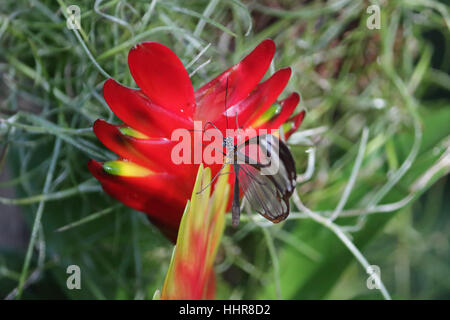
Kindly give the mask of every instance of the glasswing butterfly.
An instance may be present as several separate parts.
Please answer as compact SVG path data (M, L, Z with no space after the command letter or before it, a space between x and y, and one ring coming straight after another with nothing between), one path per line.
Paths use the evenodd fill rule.
M232 164L235 175L234 182L232 209L232 225L236 227L239 223L240 219L240 205L239 196L241 190L253 209L267 219L275 223L283 221L289 214L289 199L295 190L297 177L294 159L287 145L279 138L271 134L261 134L252 137L240 144L234 143L234 137L230 136L223 136L223 146L226 150L226 153L221 152L225 155L229 162L225 162L220 170L211 182L220 175L223 168L226 164ZM228 86L228 80L227 78L225 94L225 111L226 125L228 130L227 104ZM213 123L207 122L205 126L209 124L218 129ZM236 113L236 128L239 128L238 122Z

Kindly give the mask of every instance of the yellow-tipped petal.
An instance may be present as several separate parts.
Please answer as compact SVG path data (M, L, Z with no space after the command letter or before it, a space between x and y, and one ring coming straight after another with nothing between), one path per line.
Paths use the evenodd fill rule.
M148 169L133 162L120 160L116 160L114 161L108 161L103 164L103 168L108 174L129 177L144 177L149 175L153 173L152 171Z
M274 117L280 110L280 105L277 103L268 108L260 117L259 117L253 122L251 126L255 128L256 128L265 123Z
M119 127L120 132L125 135L140 139L151 139L148 136L136 130L129 127L121 127L120 129Z

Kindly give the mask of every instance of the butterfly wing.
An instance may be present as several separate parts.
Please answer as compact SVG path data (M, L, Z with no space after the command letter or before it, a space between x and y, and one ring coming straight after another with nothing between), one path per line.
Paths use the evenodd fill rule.
M236 161L239 166L239 183L243 192L253 209L269 220L275 223L282 221L289 215L289 199L295 189L296 183L296 176L295 163L291 154L286 144L273 135L268 134L254 137L242 144L237 146L236 151Z

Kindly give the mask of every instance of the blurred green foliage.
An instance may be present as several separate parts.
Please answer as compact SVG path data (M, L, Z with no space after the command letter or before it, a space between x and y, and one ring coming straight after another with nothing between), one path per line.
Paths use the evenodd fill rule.
M0 182L0 188L13 187L17 193L17 198L0 197L0 205L19 205L32 232L30 250L0 248L0 297L16 298L151 299L156 289L161 288L173 247L143 215L123 206L103 193L97 181L90 176L86 166L88 159L107 160L115 157L98 142L90 128L97 117L119 123L103 101L101 90L107 75L128 86L135 86L128 70L127 53L133 45L146 40L158 41L170 47L184 63L196 88L241 59L262 40L269 37L277 43L277 52L270 72L291 65L293 74L285 92L298 91L302 96L301 108L308 110L302 129L289 140L299 174L312 172L298 186L300 198L317 215L315 219L293 204L291 217L280 225L269 225L253 215L245 216L238 230L227 229L217 263L219 298L351 299L382 298L380 292L366 288L367 272L338 235L354 244L369 263L380 266L383 283L393 298L409 299L450 298L449 233L450 186L446 175L449 169L450 145L449 6L436 0L378 1L381 11L381 29L366 28L368 1L357 0L313 1L272 0L256 1L223 0L165 1L133 1L1 0L0 8L0 163L12 173L12 180ZM82 290L66 289L66 267L72 264L80 265L82 272ZM78 33L66 28L66 7L73 4L80 6L82 28ZM339 203L343 207L333 225L319 222L331 215ZM358 171L353 170L356 158L362 162ZM368 134L366 142L361 137L365 127ZM341 200L346 189L350 198Z

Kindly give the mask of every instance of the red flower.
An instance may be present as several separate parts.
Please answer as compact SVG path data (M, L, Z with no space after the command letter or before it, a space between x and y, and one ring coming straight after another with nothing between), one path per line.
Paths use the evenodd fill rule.
M297 129L304 116L304 112L291 116L299 101L299 94L293 93L279 103L279 113L273 114L272 107L288 82L291 72L290 68L280 69L264 82L259 83L268 69L275 52L274 42L269 39L262 42L238 64L230 68L194 92L189 76L179 58L168 47L155 42L146 42L138 45L130 51L128 59L130 71L139 89L132 89L121 85L111 78L106 81L103 88L104 98L115 115L123 121L125 125L113 125L101 120L96 121L93 128L96 135L101 142L119 156L118 160L101 163L90 159L88 166L90 171L101 183L104 190L109 194L131 208L145 212L153 223L171 240L175 241L181 217L187 201L190 198L199 164L174 164L171 159L171 149L179 142L170 140L173 130L181 128L192 130L194 121L212 121L224 134L226 127L226 116L224 111L226 84L228 80L227 115L230 130L236 127L236 115L240 126L256 128L275 129L288 122L290 126L285 133L287 137ZM213 176L220 169L220 165L211 165Z

